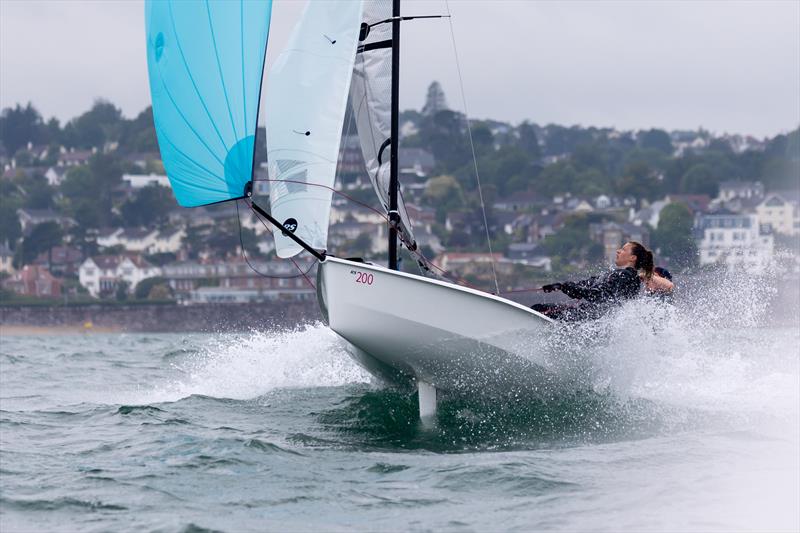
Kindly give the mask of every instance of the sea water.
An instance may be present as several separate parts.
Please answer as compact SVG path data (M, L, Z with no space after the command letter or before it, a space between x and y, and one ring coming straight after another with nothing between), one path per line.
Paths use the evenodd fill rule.
M800 330L794 298L774 306L775 284L764 278L722 275L697 287L686 280L674 307L647 300L634 302L595 324L558 325L537 349L547 350L550 369L575 379L576 387L541 398L482 399L468 395L444 398L435 428L417 422L415 393L381 387L349 359L339 338L321 324L309 324L290 330L226 334L100 334L49 336L3 336L0 353L0 531L173 531L350 530L479 531L534 530L603 531L797 531L800 527Z

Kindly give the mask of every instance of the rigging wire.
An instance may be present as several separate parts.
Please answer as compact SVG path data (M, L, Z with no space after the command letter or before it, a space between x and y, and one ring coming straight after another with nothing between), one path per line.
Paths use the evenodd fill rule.
M494 294L500 294L495 262L495 258L493 253L489 228L479 174L476 155L470 123L463 81L451 14L448 0L445 0L448 21L454 50L455 60L459 81L462 100L466 117L466 121L473 160L476 179L486 234L496 292Z
M329 190L335 194L340 195L352 202L372 211L384 219L386 225L391 224L391 222L386 214L371 206L354 198L347 194L332 187L325 185L296 180L260 178L257 178L252 181L271 182L293 183L319 187ZM463 286L484 292L490 292L473 285L436 264L428 258L418 249L416 252L425 262L425 263L440 272L439 276L454 282ZM273 231L254 210L255 215L262 224L271 232Z
M300 273L296 275L288 276L279 276L267 274L260 271L251 263L247 256L243 242L243 234L239 206L239 200L235 201L239 231L239 237L242 256L249 268L261 277L272 279L295 279L304 276L311 286L315 288L313 284L311 284L307 275L313 268L317 264L317 260L313 261L307 270L304 272L296 262L292 258L292 261ZM256 216L263 225L268 228L262 219L255 213Z

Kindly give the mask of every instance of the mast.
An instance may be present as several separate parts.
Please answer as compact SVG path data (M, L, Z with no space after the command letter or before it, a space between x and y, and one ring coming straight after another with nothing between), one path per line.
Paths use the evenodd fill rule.
M392 37L392 84L391 107L391 128L390 137L391 141L390 164L389 210L390 225L388 239L388 267L393 270L398 270L397 243L397 231L394 224L399 223L398 202L398 196L399 182L398 178L399 164L399 66L400 40L400 0L393 0Z

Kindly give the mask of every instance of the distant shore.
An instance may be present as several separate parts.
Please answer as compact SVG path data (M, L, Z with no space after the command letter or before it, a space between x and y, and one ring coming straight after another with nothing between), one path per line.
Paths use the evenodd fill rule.
M206 304L185 306L156 304L150 305L105 305L101 304L73 306L0 306L0 335L84 334L122 332L217 332L257 330L289 327L321 320L316 301L245 304Z

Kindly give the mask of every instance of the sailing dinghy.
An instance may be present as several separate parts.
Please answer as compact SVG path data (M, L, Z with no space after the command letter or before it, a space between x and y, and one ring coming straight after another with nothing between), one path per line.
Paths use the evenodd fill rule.
M253 199L255 137L272 0L186 2L147 0L146 7L148 63L155 124L164 165L179 204L187 207L242 200L273 225L277 256L288 259L304 251L319 260L316 286L321 313L328 326L345 340L351 356L374 375L391 383L417 385L421 418L436 415L437 391L464 391L481 394L547 390L559 380L548 369L539 345L552 320L511 300L442 280L398 270L398 243L424 266L402 198L398 181L399 38L401 21L420 17L401 17L399 0L353 0L309 2L288 43L267 74L265 92L270 211L266 211ZM339 148L348 100L351 104L368 173L390 226L388 267L336 257L327 251L328 224Z

